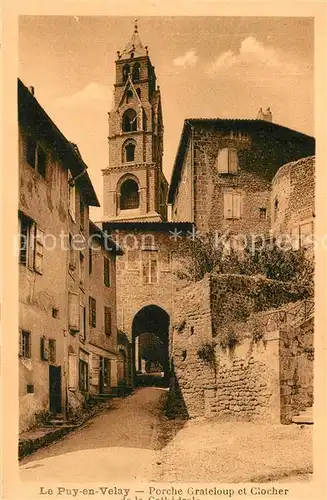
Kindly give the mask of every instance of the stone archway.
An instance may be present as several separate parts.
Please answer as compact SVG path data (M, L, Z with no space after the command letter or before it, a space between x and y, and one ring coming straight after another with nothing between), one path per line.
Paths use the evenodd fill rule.
M132 328L133 350L133 371L134 385L142 375L150 381L161 376L163 385L167 385L169 378L169 329L170 319L168 313L163 309L157 305L151 304L140 309L133 319ZM147 375L152 375L152 377L147 377Z

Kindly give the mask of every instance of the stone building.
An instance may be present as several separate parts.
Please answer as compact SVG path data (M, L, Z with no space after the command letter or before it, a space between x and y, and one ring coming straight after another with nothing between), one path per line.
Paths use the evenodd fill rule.
M205 232L216 230L223 233L228 230L232 233L247 234L251 233L262 234L268 233L271 225L271 217L270 196L272 180L279 168L286 163L314 154L315 142L313 138L264 119L251 120L239 119L189 119L185 121L177 153L169 188L168 201L172 206L172 217L173 221L186 220L194 222L198 231Z
M90 312L90 296L101 295L102 301L115 310L115 282L113 278L108 296L103 293L103 280L89 280L89 211L89 206L100 206L87 172L87 168L76 146L66 139L34 97L34 89L25 87L18 79L19 159L19 227L20 231L19 252L19 360L20 429L23 430L33 425L37 416L44 412L54 415L67 415L81 406L89 393L89 354L95 351L89 342L93 341L93 332L89 329L87 319ZM115 273L115 257L118 250L115 244L107 255L114 278ZM115 316L113 312L112 319L112 337L109 348L114 352L116 347ZM99 340L101 347L105 350L107 346L103 337ZM91 233L95 232L95 226L91 223ZM104 329L102 320L98 327Z
M201 233L217 230L221 232L267 234L271 226L271 211L270 202L273 177L282 165L314 153L314 139L305 135L272 122L271 110L260 111L257 120L221 119L193 119L185 121L168 192L167 183L162 170L163 136L163 122L160 91L147 46L142 45L136 24L132 38L123 51L117 53L113 106L109 114L109 164L103 172L104 213L101 227L125 250L117 263L117 326L130 348L120 348L129 365L128 382L133 385L133 374L141 369L140 362L142 348L138 339L143 334L155 334L167 344L167 352L172 349L172 319L174 315L174 297L179 284L175 272L182 263L185 240L194 237L195 228ZM167 221L167 204L172 205L172 221Z
M281 167L272 180L272 184L270 208L272 216L271 219L271 229L273 234L277 237L281 237L284 235L290 236L292 243L294 249L311 246L313 242L315 211L315 157L312 156L289 163Z

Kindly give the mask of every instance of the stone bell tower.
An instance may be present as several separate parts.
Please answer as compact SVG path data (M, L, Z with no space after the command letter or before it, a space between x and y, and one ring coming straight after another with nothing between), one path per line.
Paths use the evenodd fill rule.
M118 51L115 63L116 69L116 80L114 86L114 93L113 106L109 114L109 166L103 170L104 204L104 221L164 221L167 217L167 206L166 201L168 185L162 170L163 142L163 124L160 91L156 83L155 69L150 60L148 46L143 46L138 31L137 19L135 20L134 31L130 41L122 52Z

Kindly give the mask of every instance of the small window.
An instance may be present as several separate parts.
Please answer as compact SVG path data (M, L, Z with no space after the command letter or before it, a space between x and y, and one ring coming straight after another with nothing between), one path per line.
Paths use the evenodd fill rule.
M111 308L105 306L104 308L105 330L105 334L108 336L110 336L112 332L111 331L112 327L111 318Z
M87 392L89 388L89 375L88 377L89 371L89 367L87 362L83 360L79 359L79 390L82 392Z
M90 297L89 298L89 322L90 326L95 327L96 327L96 301L94 298Z
M127 104L131 102L133 98L133 94L134 95L132 90L128 90L126 94L126 102Z
M260 220L266 220L267 218L267 212L266 208L260 208L259 210Z
M59 315L59 309L56 308L52 308L52 317L56 319L58 319Z
M224 148L219 151L217 159L217 167L218 173L223 174L236 174L238 170L238 158L236 149Z
M86 339L86 307L82 305L80 307L80 339L83 341L87 340Z
M104 260L104 283L108 288L110 285L110 261L109 259L105 257Z
M131 141L129 141L124 147L124 162L133 162L135 158L135 143Z
M230 192L226 192L225 194L224 192L224 218L227 219L240 219L242 215L243 209L242 197L241 193Z
M34 385L32 384L27 384L26 389L27 393L34 393Z
M49 339L49 362L53 364L57 363L56 362L56 340L54 339Z
M19 353L21 357L26 358L31 358L31 334L30 332L25 330L21 330L20 333L20 346Z
M123 210L131 209L135 209L139 207L139 194L138 185L134 179L128 179L122 183L120 190L120 209Z
M89 248L89 274L92 274L93 258L93 254L91 246Z
M134 83L140 80L140 70L141 68L139 63L135 63L133 67L132 78Z
M123 115L122 128L123 132L132 132L137 130L137 114L135 110L130 108L131 109L126 110L124 114Z
M123 67L123 83L127 83L126 82L128 78L129 73L130 75L130 66L127 64L126 63Z
M157 252L144 251L142 256L143 270L143 284L158 284L158 259Z

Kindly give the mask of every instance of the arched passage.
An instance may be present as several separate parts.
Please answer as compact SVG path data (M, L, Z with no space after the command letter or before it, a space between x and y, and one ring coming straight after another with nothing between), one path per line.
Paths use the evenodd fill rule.
M160 307L152 304L140 309L133 319L132 329L133 347L133 353L134 383L137 384L139 380L150 380L149 385L154 385L156 379L161 378L162 385L167 385L169 377L169 356L168 352L169 340L169 325L170 319L168 313Z

